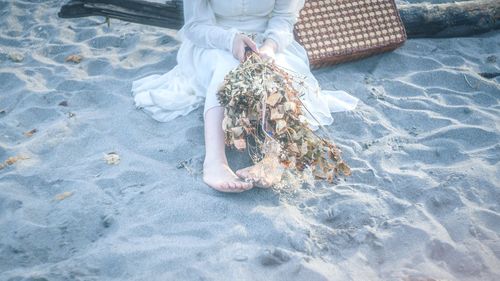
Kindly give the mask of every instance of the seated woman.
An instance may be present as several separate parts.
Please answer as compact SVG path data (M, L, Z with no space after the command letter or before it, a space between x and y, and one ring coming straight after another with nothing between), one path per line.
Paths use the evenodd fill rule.
M182 42L177 55L177 65L170 71L162 75L153 75L134 81L132 89L137 107L142 108L158 121L165 122L189 113L204 102L205 158L203 168L203 179L206 184L215 189L224 192L240 192L250 189L255 185L244 179L249 177L248 167L234 173L228 165L225 152L224 135L222 128L223 110L217 99L217 92L226 75L243 61L245 48L249 47L265 59L273 59L277 65L284 67L304 77L310 91L300 99L314 116L307 115L310 126L314 128L320 125L330 125L333 121L331 112L355 109L358 100L343 91L321 91L317 81L310 71L306 50L293 38L293 28L305 0L234 0L230 1L220 0L184 0L184 15L185 23L178 34ZM261 179L260 184L264 183L266 179Z

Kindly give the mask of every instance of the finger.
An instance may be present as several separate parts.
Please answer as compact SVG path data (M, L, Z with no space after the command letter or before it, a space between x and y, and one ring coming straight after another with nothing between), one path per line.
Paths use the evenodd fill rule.
M259 52L255 42L250 38L248 37L243 37L243 39L247 46L249 46L253 51L257 53Z
M259 56L265 61L271 61L273 58L272 57L264 53Z
M243 48L239 48L237 54L238 60L241 62L245 61L244 60L244 48L242 47Z

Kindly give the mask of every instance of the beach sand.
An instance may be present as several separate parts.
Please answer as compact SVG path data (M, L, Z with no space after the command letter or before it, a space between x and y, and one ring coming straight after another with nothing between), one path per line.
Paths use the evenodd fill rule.
M202 108L169 123L158 123L135 107L130 91L131 81L152 74L163 73L173 68L179 43L175 38L175 31L112 20L109 28L100 17L66 20L57 18L56 13L64 1L0 1L0 163L5 161L0 170L0 280L404 280L500 280L500 129L500 76L484 79L479 73L500 73L500 31L464 38L408 40L404 46L392 52L359 61L314 71L323 89L344 89L361 100L355 111L334 114L335 122L328 128L354 174L333 184L322 183L293 190L254 189L238 194L220 193L206 186L201 179L204 150ZM247 154L228 150L230 164L237 169L250 163ZM65 60L72 55L82 56L79 63Z

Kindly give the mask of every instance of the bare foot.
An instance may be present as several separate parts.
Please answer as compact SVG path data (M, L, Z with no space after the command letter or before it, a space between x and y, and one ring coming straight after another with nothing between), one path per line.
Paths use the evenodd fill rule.
M204 162L203 176L203 180L206 184L215 189L222 192L242 192L250 189L254 186L252 183L243 181L235 174L227 164L219 164L213 163L205 164Z
M276 184L281 180L282 172L277 170L269 169L265 169L267 168L265 164L260 162L255 165L241 169L236 171L236 175L248 181L252 182L255 186L263 188L269 188Z

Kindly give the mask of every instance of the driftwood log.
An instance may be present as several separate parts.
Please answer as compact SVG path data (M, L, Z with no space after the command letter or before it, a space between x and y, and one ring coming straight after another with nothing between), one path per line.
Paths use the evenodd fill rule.
M103 16L109 18L113 18L136 23L154 26L176 29L180 29L184 23L182 5L182 0L165 1L165 4L158 3L139 0L70 0L68 3L62 6L58 14L59 18L75 18L91 16Z
M495 30L500 28L500 0L476 0L470 1L441 4L429 4L424 3L399 5L398 9L407 32L408 38L427 37L451 37L468 36ZM179 29L183 24L182 0L167 1L163 4L139 0L70 0L67 4L63 5L58 15L62 18L74 18L92 16L102 16L137 23L175 29Z
M453 37L468 36L490 31L495 30L500 28L500 0L478 0L474 1L470 1L442 4L410 4L398 6L399 12L406 29L407 34L409 38L424 37Z

